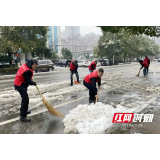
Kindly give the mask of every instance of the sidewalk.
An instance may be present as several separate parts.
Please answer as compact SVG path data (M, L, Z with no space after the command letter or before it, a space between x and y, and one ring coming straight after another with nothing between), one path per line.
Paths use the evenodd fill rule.
M141 122L136 124L140 124L139 125L135 125L135 123L131 123L135 126L133 126L129 128L123 129L119 131L118 130L113 133L120 134L118 133L127 134L133 133L150 134L160 134L160 95L158 95L158 97L149 104L147 104L149 105L138 113L149 114L154 114L153 122Z

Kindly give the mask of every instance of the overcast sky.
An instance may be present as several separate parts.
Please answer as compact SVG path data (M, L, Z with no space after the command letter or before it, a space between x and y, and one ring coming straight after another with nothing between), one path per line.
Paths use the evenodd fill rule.
M97 34L102 34L101 29L99 27L93 26L80 26L80 33L83 34L87 34L91 32L93 32ZM64 31L65 30L65 26L61 26L61 31Z

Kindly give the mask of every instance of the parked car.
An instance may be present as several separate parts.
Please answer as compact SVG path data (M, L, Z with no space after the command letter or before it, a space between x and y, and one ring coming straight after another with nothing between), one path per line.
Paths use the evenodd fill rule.
M53 71L54 69L54 63L50 60L39 60L37 61L38 63L37 67L35 71L37 73L39 71Z
M102 59L98 61L101 63L101 66L109 66L109 60L107 59Z
M60 59L54 64L57 66L61 67L65 67L67 60L68 59Z
M90 63L86 60L77 60L78 62L78 66L81 67L88 67Z
M158 62L160 62L160 58L159 57Z

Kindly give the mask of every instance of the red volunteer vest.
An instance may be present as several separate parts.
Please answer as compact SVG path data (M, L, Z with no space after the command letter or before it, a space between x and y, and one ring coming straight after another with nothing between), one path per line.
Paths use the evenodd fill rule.
M14 83L16 86L20 86L22 83L26 83L23 75L24 72L30 70L32 72L32 76L31 79L33 76L33 70L29 68L28 67L26 64L22 64L18 71L17 72L14 82Z
M148 67L148 63L145 61L144 61L140 64L143 64L145 68Z
M149 58L145 58L144 60L148 65L149 63Z
M76 66L74 66L71 61L70 65L70 69L73 70L74 70L78 67Z
M91 79L91 78L96 77L97 77L97 81L96 82L100 81L99 80L98 77L98 73L97 75L98 71L95 71L89 74L84 78L85 82L92 84Z
M89 70L92 70L93 71L96 67L95 61L93 61L89 66ZM94 69L91 68L91 66L93 63Z

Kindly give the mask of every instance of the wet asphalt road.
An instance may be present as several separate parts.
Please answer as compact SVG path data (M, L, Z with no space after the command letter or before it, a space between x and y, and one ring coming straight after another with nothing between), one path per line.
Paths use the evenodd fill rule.
M0 126L0 132L1 134L8 133L16 133L21 134L29 133L29 134L33 133L40 134L48 134L52 133L53 134L62 134L63 132L63 119L58 117L51 116L49 112L44 112L39 114L32 116L32 122L30 123L23 123L19 121L11 122ZM63 80L68 80L69 76L69 71L62 71L60 72L56 72L48 76L44 75L44 76L35 78L36 82L45 84L50 83L61 81L62 81L61 78L63 78ZM105 102L103 103L114 101L120 102L124 99L126 95L120 94L116 94L116 90L111 90L113 91L106 92L105 94L101 94L101 98L100 101ZM88 98L86 97L82 99L84 100L78 100L76 96L77 101L73 103L67 104L58 108L57 110L58 110L65 115L69 113L69 109L70 110L74 108L79 104L88 104ZM140 65L136 64L138 65L125 66L121 67L105 68L105 73L114 73L127 70L133 69L134 70L138 70ZM87 73L88 75L88 69L84 68L85 69L80 68L82 69L79 69L80 78L83 78ZM12 85L12 82L11 82L0 87L3 90L5 87L5 85L9 86ZM124 80L131 82L133 78L129 77L128 77ZM133 93L131 97L132 98L138 96L138 92L136 95ZM73 100L72 96L69 100ZM148 83L147 79L145 83ZM154 83L157 83L157 79L156 82ZM9 87L11 90L12 88Z
M52 74L48 74L47 76L47 72L43 72L44 74L45 75L41 75L39 76L38 74L34 74L36 75L34 78L37 83L38 84L42 84L55 83L59 81L68 80L70 79L70 75L69 68L64 68L64 72L63 70L61 71L53 71ZM133 67L138 70L139 66L139 64L134 65L128 66L124 67L126 66L121 66L117 68L118 67L101 67L104 68L105 73L115 73L121 71L130 70L128 69L133 69ZM4 82L2 83L0 83L0 91L9 90L9 89L12 90L14 89L13 84L14 78L8 80L10 81L6 83L3 79ZM82 80L87 74L89 74L88 68L79 68L78 71L79 72L79 76ZM0 78L0 82L2 82L1 77Z

